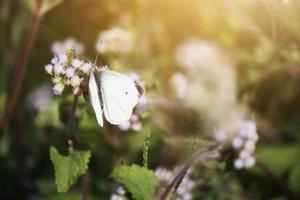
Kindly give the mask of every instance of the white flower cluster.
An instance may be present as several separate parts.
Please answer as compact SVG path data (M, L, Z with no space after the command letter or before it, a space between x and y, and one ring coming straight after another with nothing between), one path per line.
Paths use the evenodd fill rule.
M66 54L58 54L53 57L49 64L45 65L45 71L52 76L52 80L54 84L53 91L56 95L61 95L63 90L64 90L65 86L71 86L74 94L79 94L80 92L80 87L83 80L87 77L90 72L92 68L92 63L88 62L75 58L71 58Z
M132 114L129 120L117 126L123 131L127 131L131 130L137 132L141 130L142 128L142 123L140 119L140 116L136 114Z
M134 41L133 38L132 34L128 31L120 27L115 27L104 31L100 33L96 42L96 46L95 47L97 52L100 53L114 53L125 54L130 52L133 48Z
M236 169L249 168L250 168L255 165L256 160L253 154L255 150L256 146L256 142L257 142L259 137L258 136L256 129L256 124L252 121L244 121L240 123L239 131L239 135L235 136L232 142L232 145L234 149L239 150L239 156L234 162L234 166Z
M126 200L127 198L125 196L125 191L123 187L122 186L118 186L117 190L112 194L110 199L113 200Z
M79 55L83 54L84 50L84 45L79 42L75 39L71 37L70 37L68 38L67 38L63 41L62 42L58 41L56 41L52 44L51 49L52 53L56 55L61 54L69 54L71 50L72 51L75 51L76 54Z
M239 122L244 116L244 109L236 100L236 76L234 68L225 54L219 46L215 43L197 38L189 38L177 47L175 53L175 59L182 68L182 72L175 72L170 80L170 84L172 87L177 98L183 102L187 106L202 114L206 117L205 131L213 134L212 136L218 141L224 143L229 142Z
M192 169L190 168L187 172L181 183L176 192L176 200L189 200L193 199L192 192L192 191L196 185L196 183L190 178L191 172L192 174ZM177 167L172 171L169 170L164 168L163 168L160 167L155 170L155 174L163 185L164 186L170 183L172 180L176 175L181 168Z

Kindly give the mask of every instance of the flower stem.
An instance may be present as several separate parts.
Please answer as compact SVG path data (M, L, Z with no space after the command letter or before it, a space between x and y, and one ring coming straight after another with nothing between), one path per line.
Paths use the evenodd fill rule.
M9 121L11 115L15 107L21 92L24 78L27 67L28 62L33 43L39 24L41 17L42 17L41 10L44 0L36 0L36 6L32 13L32 16L30 25L25 38L20 63L15 75L14 82L15 83L12 90L7 99L5 109L2 116L0 124L0 138L3 134L5 129L6 128Z
M79 95L74 95L74 97L72 105L71 112L69 117L70 117L68 125L68 134L71 140L76 141L77 134L76 134L77 132L75 123L76 111L76 107L77 109Z

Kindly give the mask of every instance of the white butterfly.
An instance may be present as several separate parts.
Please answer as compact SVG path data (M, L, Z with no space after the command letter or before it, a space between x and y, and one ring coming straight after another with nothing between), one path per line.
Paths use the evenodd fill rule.
M132 114L133 109L139 101L139 97L142 95L143 89L130 77L105 68L101 68L98 72L90 72L89 83L89 87L90 99L91 103L96 115L97 121L100 126L103 126L103 111L105 117L108 122L115 125L120 124L128 120Z

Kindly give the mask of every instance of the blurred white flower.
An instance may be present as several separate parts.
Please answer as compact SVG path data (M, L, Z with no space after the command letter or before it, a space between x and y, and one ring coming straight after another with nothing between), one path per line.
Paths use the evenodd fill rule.
M57 56L59 63L64 64L68 61L68 56L65 54L58 54Z
M205 69L214 68L218 65L224 61L220 60L222 59L218 46L211 42L201 40L197 38L192 38L188 39L181 45L176 49L176 54L175 54L177 62L182 66L188 68L194 68Z
M51 75L52 75L53 71L53 65L51 64L46 64L48 65L44 65L46 66L44 67L46 72Z
M61 95L63 90L64 90L64 85L62 84L55 84L53 88L53 90L54 94L59 95Z
M65 75L66 73L66 77L71 78L75 75L75 69L72 67L68 67L66 70Z
M76 54L83 54L84 50L84 46L80 42L76 41L76 39L70 37L61 42L59 41L55 41L52 45L51 50L53 54L67 54L71 51L74 50Z
M148 105L148 99L146 95L145 94L141 96L138 103L137 107L141 109L145 109Z
M256 142L250 139L251 140L247 140L244 147L248 152L253 152L254 151L256 146Z
M83 63L80 67L79 69L83 72L87 74L89 73L92 67L92 65L89 61L88 63Z
M243 146L244 142L242 138L239 136L237 136L233 139L232 144L233 148L235 149L239 149Z
M47 109L53 102L51 95L51 89L48 85L44 84L42 84L42 85L38 87L31 92L29 96L29 103L31 103L36 110L41 111Z
M127 122L124 122L118 125L119 128L123 131L127 131L131 128L131 124L130 121L125 121Z
M56 75L63 74L65 71L64 66L62 64L58 63L59 64L55 64L53 70L54 68L54 74Z
M128 121L122 123L117 126L123 131L126 131L131 130L137 132L141 130L142 128L142 123L139 116L137 114L133 113Z
M176 73L172 75L171 80L170 80L173 87L176 92L178 98L183 99L186 97L187 87L188 81L187 77L184 74L177 72Z
M240 120L244 117L244 109L236 100L236 76L234 68L220 47L215 43L195 38L190 38L178 46L175 51L175 58L178 64L182 67L183 73L175 72L171 78L170 82L180 100L187 106L202 114L201 115L206 117L205 129L218 141L224 143L231 142L231 140Z
M124 54L128 53L132 50L133 46L133 38L132 34L128 31L120 27L115 27L104 31L100 33L96 42L96 46L95 47L97 52L100 53L117 53Z
M71 64L75 69L79 68L83 65L83 61L75 58L75 59L72 60Z
M247 157L244 161L245 168L250 168L254 166L256 162L256 159L252 156L248 156L250 157Z
M50 62L55 65L56 64L60 63L59 62L59 60L57 56L55 55L51 60Z
M249 121L241 121L239 125L238 135L233 139L232 145L234 149L240 149L239 155L237 159L235 160L234 165L235 169L249 168L253 166L254 166L256 161L254 156L253 155L256 147L256 143L258 140L258 136L255 122L251 121L247 120ZM239 148L235 148L238 146L237 145L236 143L238 143Z
M234 167L237 169L242 169L244 167L244 163L242 159L236 159L234 162Z
M80 86L81 82L83 79L76 75L71 78L71 83L72 87L74 87L75 88Z
M123 187L121 186L119 186L113 194L112 194L110 199L113 200L126 200L126 199L124 195L125 195L125 191Z

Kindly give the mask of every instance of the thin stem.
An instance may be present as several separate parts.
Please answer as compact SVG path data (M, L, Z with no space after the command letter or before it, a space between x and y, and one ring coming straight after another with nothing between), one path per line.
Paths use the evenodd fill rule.
M214 150L206 149L202 149L194 153L190 158L179 172L173 179L171 182L161 194L159 194L157 198L154 199L157 200L163 200L167 199L167 198L174 188L175 188L175 192L179 186L186 174L188 170L196 161L200 161L201 163L205 163L206 161L211 159L215 159L219 157L219 147Z
M87 170L88 171L84 174L83 179L83 183L82 181L83 186L82 191L82 200L88 200L89 198L89 171Z
M78 103L78 101L79 95L74 95L74 97L71 110L69 122L68 127L68 132L71 139L75 140L76 138L76 126L74 122L75 122L76 110Z
M39 24L40 20L42 16L40 12L43 4L44 0L36 0L36 7L33 11L30 25L27 33L24 42L20 64L18 70L16 70L14 81L15 84L6 102L6 104L0 124L0 138L3 134L5 129L6 128L9 121L11 115L15 107L21 92L25 74L27 67L28 62L33 43Z

